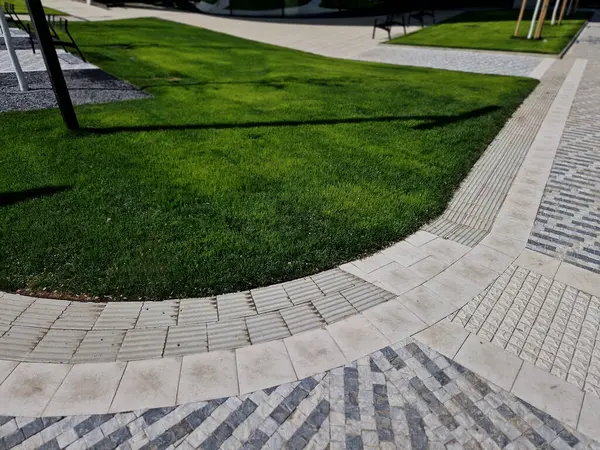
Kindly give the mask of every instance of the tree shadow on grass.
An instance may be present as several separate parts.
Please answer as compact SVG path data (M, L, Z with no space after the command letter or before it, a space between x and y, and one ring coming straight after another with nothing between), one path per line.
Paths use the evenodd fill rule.
M357 118L308 120L234 123L194 124L168 125L150 125L96 128L81 128L82 133L102 134L111 134L123 132L144 132L178 130L201 130L238 129L262 127L288 127L312 125L326 125L349 124L404 121L427 121L416 125L412 128L419 130L428 130L479 117L492 113L500 109L500 106L493 105L480 108L467 112L450 116L436 115L388 116Z
M0 207L7 206L26 201L31 199L49 196L72 189L72 186L45 186L43 187L14 192L0 192Z

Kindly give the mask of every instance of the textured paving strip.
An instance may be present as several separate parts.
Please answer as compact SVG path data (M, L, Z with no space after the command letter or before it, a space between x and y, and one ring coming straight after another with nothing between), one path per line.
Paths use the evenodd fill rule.
M572 64L572 61L556 61L542 79L540 84L514 114L477 162L467 178L463 182L445 212L436 220L422 229L445 238L473 247L488 234L517 173Z
M536 448L559 449L599 449L600 444L573 430L550 416L483 379L420 343L408 339L345 366L301 380L245 395L166 408L159 408L116 414L40 418L0 417L0 448L5 449L175 449L305 449L468 449L503 448L511 450Z
M544 370L600 397L600 298L593 296L569 286L521 267L513 265L497 279L493 285L476 297L455 314L452 320L471 332L501 347Z
M67 363L71 362L128 361L181 355L236 348L278 339L336 322L376 305L396 298L394 294L339 269L335 269L302 279L258 289L209 298L170 300L159 302L135 302L86 304L73 302L33 298L4 293L0 298L3 313L0 319L0 359Z
M544 58L536 56L515 55L500 53L477 52L466 50L437 49L433 48L395 45L380 45L360 55L357 59L394 64L479 73L518 76L529 76Z

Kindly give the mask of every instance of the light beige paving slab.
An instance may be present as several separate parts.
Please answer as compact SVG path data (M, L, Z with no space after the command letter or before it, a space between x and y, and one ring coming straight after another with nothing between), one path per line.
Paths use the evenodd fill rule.
M463 279L448 271L448 269L423 284L423 286L439 295L445 303L451 304L457 309L461 307L472 298L478 294L485 286L473 284ZM479 280L471 280L476 283Z
M424 279L409 269L404 267L395 261L381 268L370 273L370 275L376 282L380 286L389 291L398 295L408 291L421 284L425 281Z
M492 230L493 233L503 235L519 241L525 241L529 236L531 227L531 223L527 223L527 222L508 217L500 218L494 223Z
M397 300L391 300L368 309L362 313L391 343L399 341L427 327L427 324Z
M346 358L330 334L324 329L317 329L305 332L283 339L298 377L300 379L343 365L347 362Z
M331 325L327 329L347 359L351 361L358 359L382 348L390 344L390 342L383 334L362 315L356 315Z
M362 279L369 282L374 282L375 280L369 273L365 272L353 263L347 263L338 267L342 270Z
M173 406L175 402L181 367L181 358L164 358L129 362L115 396L109 411L114 412L130 411L144 408Z
M578 418L582 405L584 394L580 389L531 364L524 362L511 391L515 395L530 403L536 407L575 428L577 425Z
M496 272L502 272L514 261L514 257L506 254L487 246L480 244L474 248L464 257L463 261L467 260L483 266Z
M561 262L558 260L546 255L527 249L526 248L515 261L516 265L533 271L539 274L553 279L559 268Z
M236 354L240 391L242 394L298 380L285 345L282 340L278 340L270 342L249 346L236 350Z
M110 406L126 366L124 362L115 362L111 363L95 363L75 364L68 374L43 413L48 416L97 414L108 412Z
M373 255L363 259L358 260L353 262L354 265L363 272L368 274L389 264L394 261L389 257L380 252Z
M239 394L236 360L234 351L213 351L215 352L183 356L177 399L177 403L182 404L216 398L231 396Z
M428 280L442 272L450 266L451 262L444 260L442 260L434 256L430 256L410 266L410 270L417 275L426 280Z
M429 253L405 241L401 241L383 250L382 253L389 257L399 264L405 267L408 267L417 262L429 256Z
M468 246L452 241L440 238L437 238L428 242L420 247L420 249L442 260L450 262L454 262L466 254L471 249Z
M583 291L597 296L600 295L600 275L568 263L562 262L559 267L555 277L556 280L577 288Z
M456 355L455 360L460 364L489 380L506 390L510 391L511 388L523 363L521 359L486 341L471 333L467 338L465 342Z
M591 393L587 392L584 397L583 403L578 423L577 430L596 440L600 441L600 398Z
M482 289L490 284L499 276L500 272L491 269L481 264L480 259L472 259L467 255L448 268L444 273L446 276L461 280L467 283L471 283L476 286ZM504 269L509 266L507 265Z
M425 322L431 325L446 317L458 309L453 302L447 302L444 298L433 291L423 286L418 287L398 297L398 300Z
M36 417L40 416L71 368L70 365L39 363L20 363L4 381L0 387L0 414L17 416Z
M405 241L414 246L419 247L437 238L437 235L422 230L420 230L406 238Z
M518 240L511 236L508 236L492 232L485 237L481 242L481 244L501 252L515 258L519 256L526 246L526 240Z
M457 353L466 340L470 333L460 326L448 320L443 320L413 336L414 338L422 342L442 354L454 360Z
M19 363L15 361L12 361L0 360L0 384L4 381L17 366Z

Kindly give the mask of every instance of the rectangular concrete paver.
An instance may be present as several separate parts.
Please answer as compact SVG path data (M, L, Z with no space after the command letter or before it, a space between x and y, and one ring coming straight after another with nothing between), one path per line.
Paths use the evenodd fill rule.
M321 329L317 329L295 335L284 340L287 349L290 356L296 372L299 378L304 378L312 374L321 372L327 368L334 366L345 364L346 358L341 351L339 347L331 336L326 330Z
M406 338L427 327L428 325L406 307L399 300L390 300L367 310L362 313L390 342L394 343Z
M584 396L583 392L576 387L556 377L549 373L526 362L525 361L517 377L512 390L514 394L571 426L576 427Z
M492 344L484 340L473 334L471 334L467 339L458 352L455 358L458 363L483 376L506 390L510 390L521 368L523 361L517 357L502 351Z
M20 363L4 381L0 387L0 414L15 414L28 417L34 417L41 416L45 408L71 368L70 365L32 363Z
M377 328L362 315L357 315L333 324L327 328L336 343L349 361L357 359L385 346L390 344L390 340L383 335Z
M283 341L275 341L249 346L236 350L236 358L238 369L239 384L241 393L246 393L293 381L297 379L293 366Z
M134 361L128 363L110 408L111 412L129 411L158 405L165 407L175 405L180 374L181 364L181 358L163 358L154 360Z
M239 394L235 355L235 351L217 351L204 354L188 355L183 357L177 399L177 403L187 403L204 399L217 398Z
M51 400L44 412L48 416L69 415L78 415L106 413L109 409L127 363L116 363L98 363L78 364L74 365Z

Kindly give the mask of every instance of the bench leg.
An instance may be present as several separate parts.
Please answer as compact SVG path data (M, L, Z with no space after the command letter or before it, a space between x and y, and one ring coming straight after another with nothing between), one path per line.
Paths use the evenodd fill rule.
M79 55L83 62L87 62L85 58L75 41L68 29L69 28L65 28L65 31L68 36L70 40L72 45L75 49Z

